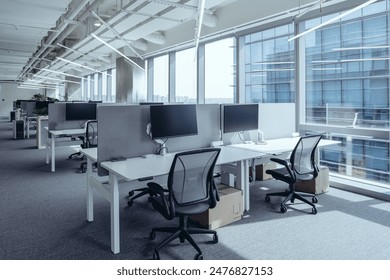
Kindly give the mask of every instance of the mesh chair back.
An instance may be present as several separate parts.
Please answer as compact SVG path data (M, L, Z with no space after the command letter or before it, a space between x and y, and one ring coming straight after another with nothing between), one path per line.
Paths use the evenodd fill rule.
M91 120L93 121L88 121L86 125L86 137L85 142L86 148L90 148L97 147L98 142L98 138L97 121L95 120Z
M293 151L290 160L293 169L297 176L302 175L311 175L306 178L301 176L301 179L311 179L316 177L318 173L314 158L315 154L315 150L322 136L323 135L313 135L301 137Z
M178 205L185 206L195 204L209 199L209 194L212 183L214 167L220 151L218 148L213 149L205 149L180 153L176 154L172 164L168 179L168 187L173 198Z

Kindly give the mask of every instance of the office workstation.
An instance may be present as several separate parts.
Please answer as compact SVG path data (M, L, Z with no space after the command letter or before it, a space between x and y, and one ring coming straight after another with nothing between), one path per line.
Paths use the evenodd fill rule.
M62 27L49 32L49 39L15 76L15 83L0 83L2 155L1 172L6 201L2 203L5 213L1 258L8 259L227 259L387 259L389 199L389 112L387 82L387 65L381 63L387 59L388 32L377 29L374 38L366 38L370 31L387 23L389 1L298 1L277 1L260 8L258 1L205 1L204 18L195 12L202 1L122 1L114 6L108 1L90 1L91 7L80 1L60 1L54 5L72 4L66 14L82 24L88 22L87 32L81 32L75 23L71 40L61 41ZM179 202L165 192L176 187L172 183L177 163L188 164L185 158L202 151L218 152L206 181L207 204L202 213L192 212L194 219L178 206L177 213L158 204L162 201L177 206ZM24 136L14 140L10 113L12 99L21 108ZM308 180L290 165L300 153L309 164ZM167 235L155 229L176 225L178 240L164 242ZM186 229L209 229L213 235L196 234L192 237L196 246L187 237ZM304 139L317 136L321 138L308 153ZM48 116L38 118L35 131L34 112L48 108ZM351 14L317 27L318 23L352 10ZM39 91L47 100L38 103L27 100ZM215 206L215 193L209 182L215 183L220 196ZM286 179L278 173L283 165L290 177ZM192 37L195 22L204 28ZM95 124L91 137L86 129L91 120ZM297 193L310 195L305 202ZM228 223L217 222L227 217L231 217ZM24 87L35 82L35 87L29 90Z

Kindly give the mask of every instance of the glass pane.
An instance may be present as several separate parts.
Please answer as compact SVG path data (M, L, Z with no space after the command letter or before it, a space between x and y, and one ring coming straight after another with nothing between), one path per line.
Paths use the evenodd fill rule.
M191 48L176 53L176 64L175 93L176 95L175 100L176 102L193 103L197 103L197 63L195 55L195 48Z
M234 102L235 90L235 75L234 70L235 40L231 38L226 39L207 44L205 46L205 103L230 103Z
M153 84L153 101L156 102L168 102L168 96L169 74L169 67L169 59L168 55L163 55L165 56L161 56L154 59L153 73L154 77Z
M329 166L332 171L345 175L380 182L390 182L389 175L389 137L381 138L372 136L371 129L378 131L389 131L389 25L388 11L384 12L386 0L369 6L325 27L316 30L306 37L306 123L327 126L327 130L332 130L332 126L345 127L349 129L358 128L362 136L356 136L360 133L329 133L328 137L342 142L340 146L323 149L321 156L321 164ZM311 27L318 23L318 19L306 21L306 28ZM334 14L327 17L331 18L338 14Z
M295 80L294 63L295 57L294 44L287 40L293 33L293 24L287 25L252 34L245 37L245 64L245 82L246 86L245 99L247 103L286 103L294 102L295 96Z

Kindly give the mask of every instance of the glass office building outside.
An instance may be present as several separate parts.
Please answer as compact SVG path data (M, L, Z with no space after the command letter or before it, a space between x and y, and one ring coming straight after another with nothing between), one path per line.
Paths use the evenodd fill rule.
M321 164L329 166L330 170L338 174L385 183L390 182L389 173L389 45L389 1L382 1L362 9L306 35L304 39L306 93L304 98L305 116L301 117L301 130L307 133L326 132L326 137L341 141L341 146L322 149ZM250 103L295 102L295 55L294 42L286 40L294 35L294 27L292 23L245 36L245 102ZM338 15L334 14L310 20L305 22L305 29L308 29ZM344 127L351 128L344 131Z
M389 134L389 101L389 12L388 1L381 1L353 13L319 29L305 36L306 70L306 113L305 122L318 129L325 126L329 137L342 141L341 147L337 150L323 151L322 163L327 165L335 172L353 177L389 183ZM311 20L305 22L305 28L308 29L338 15L334 14ZM338 129L346 127L344 131Z
M389 54L390 0L384 0L370 5L307 34L298 41L287 41L295 34L322 23L339 14L326 14L306 21L300 17L296 22L279 19L274 25L268 21L266 29L259 25L256 31L241 31L239 36L200 44L199 48L203 51L204 56L198 56L198 62L203 59L204 69L198 69L197 82L204 87L197 88L197 103L223 103L230 102L251 103L296 103L300 116L299 129L301 133L325 133L325 137L341 141L341 145L323 149L320 164L329 166L334 175L352 178L364 179L368 182L386 187L390 181L389 170L389 119L389 94L390 90L389 69ZM222 44L227 52L224 56L226 63L223 67L226 78L219 80L226 95L220 97L212 96L217 90L210 90L209 84L214 74L212 70L222 66L217 57L207 54L212 50L212 46ZM163 77L165 89L168 85L169 77ZM236 53L241 59L237 65ZM297 99L297 87L301 93ZM298 66L297 57L299 52L300 58ZM297 32L298 25L301 30Z

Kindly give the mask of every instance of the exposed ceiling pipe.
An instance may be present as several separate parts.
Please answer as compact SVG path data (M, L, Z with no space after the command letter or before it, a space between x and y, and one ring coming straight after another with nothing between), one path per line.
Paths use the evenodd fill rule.
M83 21L87 19L90 15L90 10L97 8L99 4L105 0L96 0L96 1L86 7L86 10L79 16L77 20L79 21ZM63 41L78 27L74 25L69 25L67 29L65 30L60 34L59 35L56 41L58 42L62 42ZM47 49L43 55L41 56L44 57L51 53L51 49ZM73 69L77 71L79 70L75 69Z
M54 41L61 33L69 25L68 20L72 20L81 12L84 7L89 1L90 0L80 0L78 4L73 8L69 6L73 3L68 5L68 10L62 18L61 16L61 22L55 29L59 31L57 32L49 32L51 33L47 39L46 38L45 44L38 49L37 51L29 61L22 71L18 76L18 79L21 79L24 75L37 60L45 51L48 47L44 45L50 45L54 42ZM76 24L74 27L76 28Z

